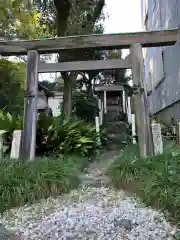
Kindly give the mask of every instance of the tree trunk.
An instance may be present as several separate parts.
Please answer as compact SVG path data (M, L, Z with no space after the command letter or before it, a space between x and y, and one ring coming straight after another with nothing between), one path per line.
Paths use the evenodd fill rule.
M69 75L67 78L64 78L64 88L63 103L63 112L64 118L70 118L72 114L72 79Z
M57 11L57 35L58 37L67 35L66 34L66 32L68 24L68 19L72 5L69 0L54 0L54 4ZM72 90L76 79L78 74L76 73L71 73L70 75L67 73L63 72L61 74L64 80L64 93L63 110L63 114L65 118L67 117L69 118L72 114ZM95 23L99 17L103 8L105 4L105 0L99 0L96 4L92 16L88 14L85 23L86 27L88 25L87 29L89 30L88 33L92 32L93 27ZM64 61L62 54L60 54L59 57L59 61L62 62ZM83 22L82 25L82 29L84 25L84 23Z
M87 86L87 93L88 97L92 97L93 95L92 82L91 81L93 80L89 79Z
M68 118L70 118L72 115L72 93L75 85L77 74L78 73L71 73L69 76L68 73L62 73L62 76L64 80L64 86L63 103L63 115L65 119Z

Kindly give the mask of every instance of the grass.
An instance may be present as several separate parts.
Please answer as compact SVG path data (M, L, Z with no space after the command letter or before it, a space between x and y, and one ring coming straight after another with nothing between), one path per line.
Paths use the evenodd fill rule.
M35 202L43 198L58 195L65 193L74 188L77 187L80 182L78 175L80 170L87 165L86 160L81 158L79 161L77 157L70 157L67 156L54 159L45 158L39 159L33 162L7 161L0 163L0 197L0 212L2 213L8 209L14 207L23 205L28 203L30 204Z
M115 162L108 171L109 176L111 177L112 181L116 187L121 188L136 193L147 204L161 209L165 212L168 212L176 223L180 223L180 151L171 144L166 144L164 154L145 158L140 158L139 155L138 147L135 145L127 147L121 155L117 158Z

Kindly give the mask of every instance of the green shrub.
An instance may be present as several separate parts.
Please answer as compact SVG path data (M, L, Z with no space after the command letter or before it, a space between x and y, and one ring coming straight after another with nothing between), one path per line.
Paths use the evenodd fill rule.
M99 136L100 134L100 139L102 146L106 146L108 143L108 133L106 128L104 128L101 124L100 129L100 131Z
M116 187L122 187L128 190L133 191L139 195L142 199L146 203L162 209L169 212L173 217L175 219L180 223L180 155L178 151L176 155L174 151L166 151L164 154L151 157L144 158L140 158L137 154L137 148L131 151L131 147L127 150L121 155L117 158L115 162L111 167L108 172L114 183Z
M0 59L0 109L4 109L8 112L16 114L20 112L23 108L24 98L24 93L26 74L26 64L24 63L18 63L14 62L4 59Z
M4 162L0 164L1 171L0 172L0 212L2 213L6 210L13 207L22 205L26 203L33 203L40 199L61 194L67 192L71 189L75 187L79 184L78 173L80 166L82 163L81 161L77 167L78 160L76 158L76 162L70 158L65 158L57 159L53 159L47 158L39 159L33 162L27 162L13 161Z
M9 152L10 150L12 141L13 133L14 130L22 130L23 126L23 118L21 116L17 115L10 114L9 112L6 112L2 110L0 110L0 134L4 134L4 152Z
M69 153L85 155L89 156L96 152L96 142L97 136L95 126L75 119L63 120L61 116L57 117L49 116L44 115L46 114L41 114L38 119L37 124L37 136L36 141L37 149L37 153L43 154L52 153L52 152L57 153L63 153L67 154ZM13 131L17 129L20 130L23 128L23 118L19 116L12 115L9 113L0 110L0 130L1 130L0 134L5 134L5 150L9 153L11 146L12 141Z
M96 148L96 142L97 136L95 126L83 122L78 120L72 119L66 120L62 120L61 116L57 117L41 116L38 121L37 136L37 147L40 152L49 152L62 153L66 154L71 153L91 156L95 152Z
M86 92L76 92L74 95L73 99L73 103L74 113L76 116L82 120L83 120L88 123L94 123L95 121L95 117L98 116L99 110L97 98L96 98L92 96L88 96Z

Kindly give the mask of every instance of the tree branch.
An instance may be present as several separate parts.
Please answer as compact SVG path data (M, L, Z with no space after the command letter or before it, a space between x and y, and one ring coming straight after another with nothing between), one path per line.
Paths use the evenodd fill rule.
M105 4L105 0L99 0L96 5L94 11L94 12L92 16L91 21L93 24L98 20L102 12L102 10Z
M102 10L105 4L105 0L98 0L94 9L94 10L93 14L87 14L86 20L85 21L82 26L82 28L86 28L86 30L89 34L91 32L94 26L94 25L98 19L99 19L102 12Z
M54 0L54 4L57 12L57 33L58 37L62 36L66 36L65 35L67 28L68 19L70 14L70 11L72 6L69 1L70 0Z

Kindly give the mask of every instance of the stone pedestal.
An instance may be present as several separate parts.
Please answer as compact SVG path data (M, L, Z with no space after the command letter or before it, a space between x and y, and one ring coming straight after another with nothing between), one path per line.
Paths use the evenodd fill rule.
M136 141L136 127L135 118L135 114L133 114L131 115L132 123L132 143L134 144L138 143Z
M12 142L11 151L10 158L13 159L18 159L20 154L20 148L21 142L22 130L15 130L13 133L13 138Z
M152 134L154 147L154 151L155 155L162 154L163 152L163 143L161 131L161 125L156 123L152 123L151 126L152 130Z
M97 144L100 145L101 141L100 143L99 131L100 132L99 120L99 117L95 117L96 133L98 134L97 140Z

